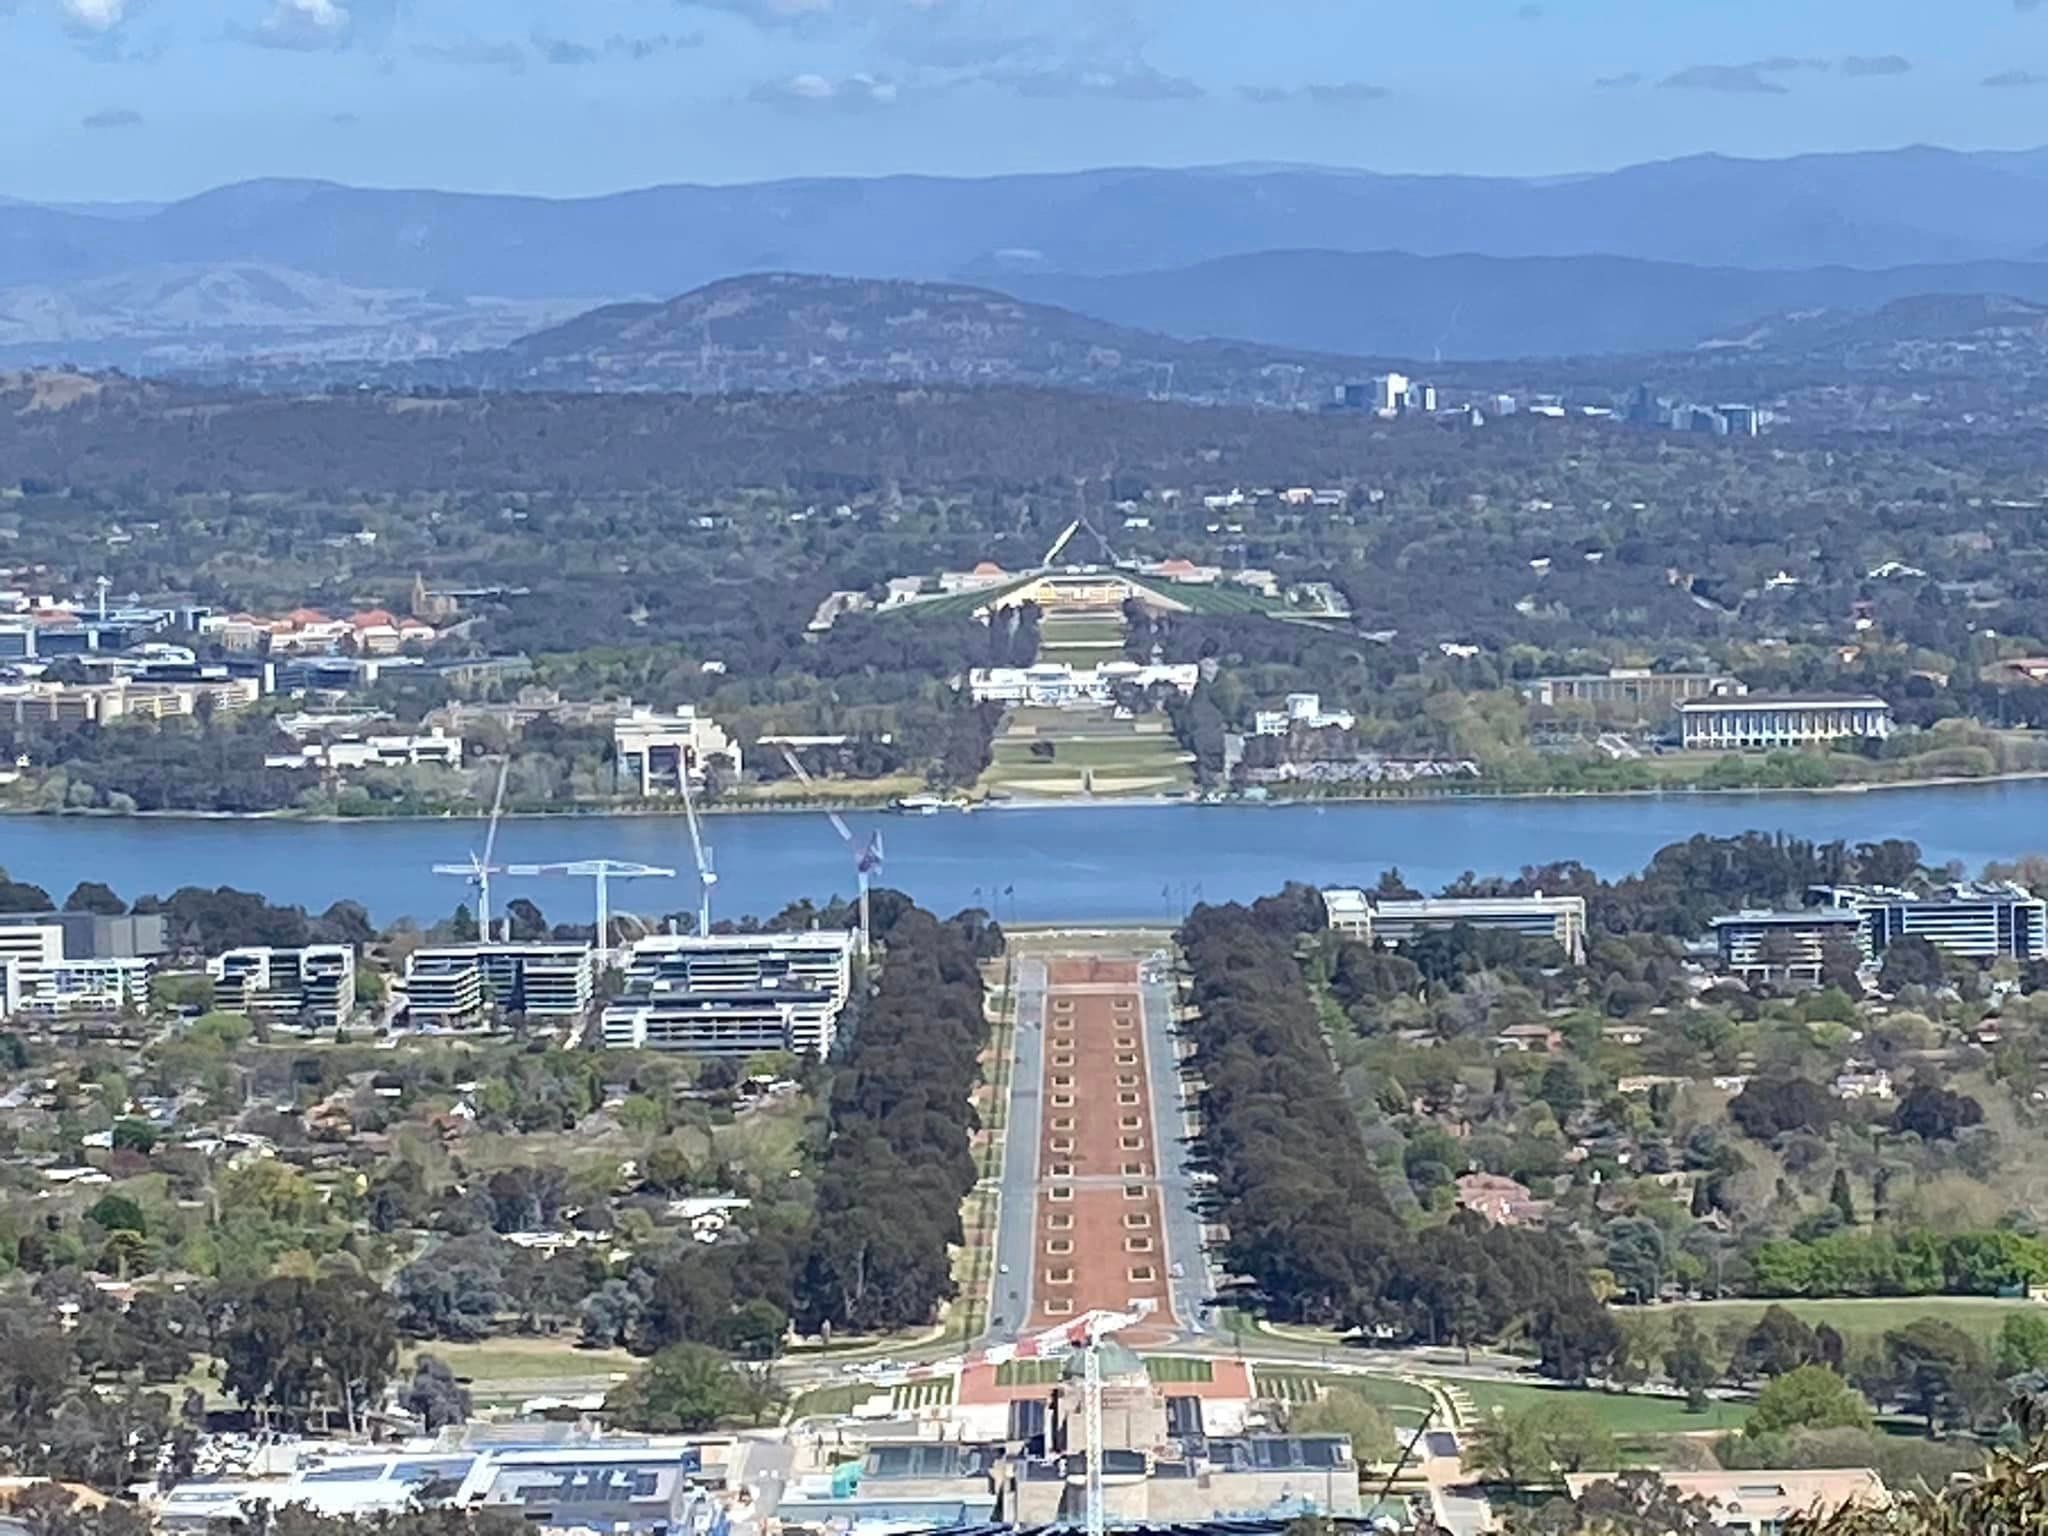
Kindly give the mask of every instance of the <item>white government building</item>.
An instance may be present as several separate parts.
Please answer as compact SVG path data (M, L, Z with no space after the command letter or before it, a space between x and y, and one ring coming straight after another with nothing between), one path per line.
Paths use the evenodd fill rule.
M614 722L614 744L618 785L642 796L681 794L683 776L701 784L709 758L720 757L729 760L736 775L742 768L741 748L716 721L687 705L668 712L639 707Z
M1690 750L1756 750L1799 747L1849 739L1885 739L1894 732L1891 706L1876 696L1787 695L1689 698L1678 705L1682 744Z

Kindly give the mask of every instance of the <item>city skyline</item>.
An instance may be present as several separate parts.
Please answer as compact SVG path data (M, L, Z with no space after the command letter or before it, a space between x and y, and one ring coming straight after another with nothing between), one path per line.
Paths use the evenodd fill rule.
M978 175L1114 164L1177 165L1275 161L1395 172L1554 176L1706 152L1761 158L1929 142L1965 149L2036 145L2048 69L2048 8L2033 0L1971 0L1972 26L1904 3L1627 7L1609 0L1488 1L1457 12L1299 0L1261 10L1254 29L1227 0L1056 0L1030 9L980 0L610 0L573 9L542 0L19 0L0 9L0 55L17 67L0 111L0 193L29 200L172 199L227 182L269 176L572 197L650 184L900 173Z

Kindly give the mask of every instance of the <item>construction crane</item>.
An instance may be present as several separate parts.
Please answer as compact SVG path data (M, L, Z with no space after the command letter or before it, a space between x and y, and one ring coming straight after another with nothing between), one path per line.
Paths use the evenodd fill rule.
M706 937L710 934L712 890L718 878L712 863L711 851L704 843L689 784L688 765L683 763L678 775L700 888L698 937Z
M871 945L870 890L872 876L881 869L884 860L881 832L877 828L864 844L858 843L848 825L836 811L828 809L826 815L855 863L858 890L860 955L864 962L869 958ZM815 787L815 783L791 748L785 744L781 750L786 762L796 777L807 787Z
M479 891L479 927L482 939L486 944L494 939L490 883L492 874L502 872L492 861L509 769L509 755L501 763L488 824L487 833L481 857L473 849L466 864L437 864L432 867L435 874L462 876Z
M615 879L662 877L675 878L675 869L624 861L597 859L554 863L506 866L502 872L512 876L592 878L595 882L597 928L595 946L601 955L609 952L610 913L609 882Z

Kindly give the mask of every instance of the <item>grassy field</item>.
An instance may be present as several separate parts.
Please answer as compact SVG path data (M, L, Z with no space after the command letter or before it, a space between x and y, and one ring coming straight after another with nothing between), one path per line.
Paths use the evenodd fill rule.
M1638 1437L1737 1429L1748 1417L1749 1405L1715 1400L1704 1413L1689 1413L1680 1399L1508 1382L1456 1380L1443 1383L1463 1390L1483 1417L1497 1408L1510 1415L1532 1407L1549 1408L1568 1402L1590 1409L1606 1428L1623 1440Z
M1755 1300L1683 1303L1646 1309L1668 1319L1684 1311L1708 1329L1734 1323L1752 1325L1770 1305L1782 1305L1810 1325L1829 1324L1847 1338L1874 1337L1929 1315L1954 1325L1982 1341L1995 1338L2009 1314L2044 1314L2043 1304L2019 1299L1976 1297L1869 1298L1865 1299L1791 1300L1775 1303Z
M488 1340L473 1344L440 1342L407 1347L401 1359L401 1373L409 1373L418 1354L431 1354L449 1366L455 1374L479 1386L505 1382L540 1384L552 1381L589 1382L628 1374L640 1363L624 1350L597 1350L578 1348L570 1337L557 1339L513 1338Z

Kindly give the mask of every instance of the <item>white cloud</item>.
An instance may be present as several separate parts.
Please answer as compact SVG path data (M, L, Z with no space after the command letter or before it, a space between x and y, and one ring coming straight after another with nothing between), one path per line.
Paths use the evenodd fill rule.
M825 109L856 112L891 107L899 101L902 92L895 82L863 73L837 78L813 72L804 72L782 79L761 83L748 94L754 101L796 109Z
M230 34L260 46L295 51L341 50L356 41L363 19L354 0L270 0L269 10L254 27L230 26Z
M129 0L61 0L62 8L69 21L77 27L91 32L104 34L119 26L125 18Z

